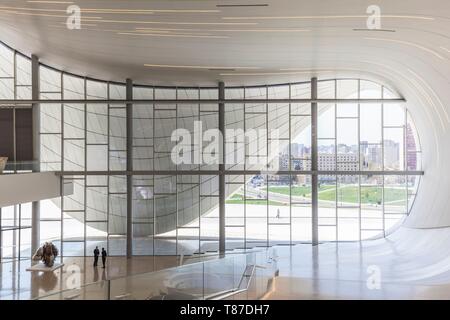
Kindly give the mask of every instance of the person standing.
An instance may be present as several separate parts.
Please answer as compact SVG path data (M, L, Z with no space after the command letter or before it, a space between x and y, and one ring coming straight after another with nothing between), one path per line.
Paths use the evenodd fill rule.
M106 265L107 253L106 251L103 247L102 249L102 261L103 267L104 269Z
M97 246L94 250L94 265L92 266L97 267L98 263L98 260L100 252L98 248Z

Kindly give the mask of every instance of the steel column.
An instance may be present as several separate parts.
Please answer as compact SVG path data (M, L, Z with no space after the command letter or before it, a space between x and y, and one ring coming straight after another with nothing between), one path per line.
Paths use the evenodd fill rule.
M133 199L132 195L133 187L133 175L127 175L127 239L127 243L126 252L127 258L132 258L132 245L133 241L132 228L132 219ZM127 102L126 107L126 121L127 143L127 171L133 171L133 104ZM126 79L126 100L133 100L133 83L131 79Z
M225 217L225 200L226 194L225 190L226 186L225 175L225 161L226 157L225 142L225 105L222 101L219 105L219 129L222 136L222 140L220 143L220 155L221 159L219 166L219 253L225 253L226 248ZM225 100L225 85L222 81L219 84L219 100Z
M33 143L33 151L34 171L40 171L40 103L32 103L32 121ZM39 248L40 244L40 205L39 201L32 202L32 224L31 247L31 256ZM40 87L39 64L39 57L32 55L31 63L32 93L32 100L39 100L40 96Z
M318 245L319 240L318 229L318 162L318 106L317 102L312 102L311 105L311 157L312 183L311 182L312 193L312 245ZM317 99L317 78L311 78L311 97L313 100Z

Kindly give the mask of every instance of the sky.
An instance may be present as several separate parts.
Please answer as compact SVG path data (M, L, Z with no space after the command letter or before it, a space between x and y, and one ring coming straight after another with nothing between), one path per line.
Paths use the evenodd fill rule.
M366 104L360 106L360 141L367 141L370 143L381 143L382 137L382 106L379 104ZM341 104L337 106L337 134L338 144L354 145L358 143L358 122L357 118L353 119L346 118L349 117L358 117L358 104ZM318 138L321 139L335 138L335 107L331 106L319 116L318 123ZM388 104L384 106L384 123L385 127L403 126L405 122L405 112L401 105L395 104ZM403 130L399 128L385 128L384 133L384 139L399 142L403 141ZM293 142L306 145L310 145L311 126L309 126L295 138ZM323 140L321 144L326 145L328 142ZM331 139L330 144L335 143ZM347 117L343 119L342 119L338 117Z

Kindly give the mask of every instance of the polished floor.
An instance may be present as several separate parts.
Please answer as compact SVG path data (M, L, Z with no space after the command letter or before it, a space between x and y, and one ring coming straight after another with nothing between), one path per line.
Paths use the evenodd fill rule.
M73 280L69 278L74 270L79 270L80 275L79 280L81 285L122 277L135 274L140 274L159 270L179 265L180 259L174 256L161 256L157 257L148 256L144 257L134 257L130 260L125 257L110 257L107 261L107 265L104 270L101 266L101 260L97 268L93 268L93 258L72 257L68 258L63 258L64 267L51 273L35 272L30 272L25 270L32 264L30 260L7 262L0 263L0 300L32 299L44 296L67 289L74 285Z
M265 299L450 299L450 228L428 229L415 229L401 228L385 239L343 243L323 243L315 247L306 244L293 246L278 246L268 249L279 273L270 292L265 295ZM31 264L29 260L18 262L4 262L0 264L0 299L30 299L66 289L70 284L70 276L74 266L80 270L82 285L134 274L140 274L180 265L183 261L173 256L135 257L128 260L124 257L111 257L105 269L92 267L92 258L69 258L63 259L65 267L53 273L31 273L24 270Z
M281 275L276 278L273 291L266 296L267 299L450 299L450 228L428 229L415 229L401 228L385 239L369 241L342 243L325 243L315 247L301 245L293 247L277 247L273 248Z

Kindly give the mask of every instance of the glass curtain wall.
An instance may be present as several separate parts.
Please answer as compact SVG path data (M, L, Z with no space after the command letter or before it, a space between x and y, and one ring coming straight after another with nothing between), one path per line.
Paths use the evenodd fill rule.
M156 99L162 103L133 104L131 151L127 149L126 84L104 82L72 75L40 65L40 99L78 100L78 103L40 103L40 170L62 172L62 179L74 182L74 194L41 202L41 242L54 241L64 256L88 256L95 246L105 247L111 255L126 255L127 229L127 153L132 151L132 246L134 255L176 255L218 251L219 242L219 166L203 160L216 157L219 152L210 145L214 138L210 131L219 127L219 103L198 103L201 99L218 100L218 87L192 88L161 87L133 85L133 99ZM311 82L289 84L225 88L225 99L286 99L286 103L248 102L225 104L226 201L225 210L226 248L230 249L312 242L311 131L311 103L289 103L289 99L311 99ZM407 173L421 170L421 152L419 140L411 117L403 104L363 103L345 103L341 102L318 104L319 241L352 241L384 236L411 211L421 175ZM31 99L31 64L29 59L0 46L1 72L1 99ZM384 99L399 98L398 94L377 83L356 78L318 81L318 99ZM12 208L2 208L2 256L16 256L28 246L31 206L25 204ZM187 155L191 162L178 164L173 161L172 153L176 145L190 147ZM171 135L178 128L191 136L190 140L175 141ZM176 100L191 100L191 104L176 104ZM104 100L108 103L89 103L85 100Z
M26 203L0 208L0 259L2 262L22 259L26 259L30 257L31 230L31 203ZM0 44L0 99L31 99L31 61L17 52L5 46ZM8 174L23 173L32 171L32 164L27 162L16 162L16 160L21 158L21 146L16 143L20 138L20 124L16 123L15 119L21 113L30 111L31 106L25 104L20 106L12 106L4 105L0 106L3 115L8 115L7 117L0 120L0 125L9 125L14 136L14 144L12 152L13 157L9 159L3 174ZM0 157L5 156L0 153Z
M355 241L384 236L393 227L401 223L410 211L421 176L403 174L383 175L384 171L403 172L420 170L420 144L409 114L403 105L375 103L366 104L344 103L318 105L318 170L329 173L319 175L318 197L319 215L319 241ZM300 105L287 103L283 105L263 104L228 105L227 111L233 110L226 127L238 127L244 130L263 128L269 132L263 140L271 143L270 128L278 128L278 151L258 167L243 162L234 166L229 166L228 170L248 170L266 168L279 173L244 176L229 176L227 183L229 190L238 189L228 198L226 208L227 230L227 247L232 248L311 242L311 176L301 171L311 170L311 104ZM399 98L393 92L379 84L369 81L354 79L318 81L318 99L370 99ZM232 99L310 98L310 83L284 86L273 86L227 89L227 98ZM246 149L245 160L255 157ZM268 150L262 146L264 157ZM371 172L364 176L363 171Z
M319 239L326 241L338 241L359 240L386 235L387 231L403 220L410 211L418 185L420 177L404 175L377 175L376 172L391 171L404 172L421 170L420 159L420 144L409 114L403 105L375 103L367 104L350 104L340 103L332 105L320 105L319 126L318 138L319 142L319 170L330 171L335 170L350 174L340 175L322 175L319 179ZM399 97L378 83L362 80L346 79L342 80L319 82L319 98L356 99L378 99ZM351 175L351 171L371 171L368 175Z
M70 172L76 171L87 174L63 176L74 183L74 194L69 196L45 202L45 214L41 216L42 240L61 241L64 256L89 254L95 246L106 247L111 255L126 255L126 216L127 204L126 175L117 175L112 172L125 172L127 168L126 119L126 106L119 104L86 104L78 105L64 104L60 106L41 104L41 150L43 154L41 161L43 170ZM137 104L133 106L133 171L141 173L133 176L132 194L133 198L132 228L133 232L133 255L171 255L205 251L216 251L218 247L218 214L204 215L218 205L218 175L201 175L202 170L217 170L219 165L187 164L176 165L172 160L171 154L176 142L171 139L172 132L178 128L183 128L193 135L195 128L199 128L196 132L201 136L209 129L218 127L218 104L181 104ZM125 87L119 84L103 83L60 73L41 66L41 99L103 99L116 100L125 99ZM133 99L218 99L217 88L159 88L134 86ZM198 171L199 175L180 175L176 172L183 170ZM146 172L172 171L170 175L143 174ZM86 173L95 172L103 174L90 175ZM205 156L207 149L200 153ZM194 148L192 152L200 152Z
M208 149L208 130L218 128L218 104L158 103L133 105L133 172L133 211L132 215L133 255L174 255L217 251L219 238L218 181L217 165L193 161L214 155L214 150ZM318 169L328 173L319 175L319 241L355 241L384 235L409 213L419 181L419 176L397 175L397 171L420 170L420 145L410 116L401 104L381 104L330 103L318 105ZM311 242L312 215L311 200L311 105L298 103L241 103L225 105L226 185L226 248L230 249ZM125 255L126 245L126 153L126 108L123 104L42 105L42 169L68 172L75 171L83 174L63 177L74 181L75 191L73 195L50 201L41 222L43 233L61 241L64 256L88 254L96 246L106 246L112 255ZM125 99L125 87L119 84L103 83L68 75L41 67L41 94L43 98L86 99ZM399 97L388 89L370 81L350 79L319 81L319 99L338 99ZM226 88L225 99L310 99L312 86L308 82L274 86ZM218 88L170 88L134 86L133 99L181 100L218 99ZM170 156L177 143L171 136L176 129L183 129L192 136L192 141L182 141L182 145L191 147L189 156L192 162L176 164ZM244 174L250 171L264 171L260 174ZM391 169L392 175L381 174Z

